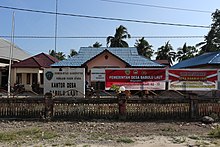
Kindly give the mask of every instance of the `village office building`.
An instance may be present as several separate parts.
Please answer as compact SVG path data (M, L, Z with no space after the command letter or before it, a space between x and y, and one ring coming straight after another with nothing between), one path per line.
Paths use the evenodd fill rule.
M143 56L140 56L137 51L137 48L133 47L125 48L110 48L102 47L98 48L86 47L81 47L77 55L76 55L71 58L55 63L50 66L53 68L60 68L61 71L63 67L64 68L66 67L77 68L85 68L85 79L88 83L91 86L95 89L99 89L104 90L105 88L105 69L108 68L164 68L165 66L156 62L153 61Z
M26 59L20 62L12 64L11 81L11 86L13 86L16 84L23 84L26 91L33 91L37 93L43 93L44 84L43 81L44 81L43 76L44 72L44 68L49 68L51 64L60 61L54 57L44 53L41 53Z

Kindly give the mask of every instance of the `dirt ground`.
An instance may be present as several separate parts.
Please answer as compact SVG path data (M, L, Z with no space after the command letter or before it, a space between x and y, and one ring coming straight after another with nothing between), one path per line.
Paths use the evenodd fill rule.
M33 121L18 121L0 120L0 146L32 146L36 147L47 146L64 146L87 147L113 147L111 146L120 147L165 147L204 146L220 146L220 140L218 139L209 137L210 131L214 129L220 125L218 123L210 124L203 124L200 122L174 122L170 121L146 122L119 122L102 120L84 121L55 121L51 122Z

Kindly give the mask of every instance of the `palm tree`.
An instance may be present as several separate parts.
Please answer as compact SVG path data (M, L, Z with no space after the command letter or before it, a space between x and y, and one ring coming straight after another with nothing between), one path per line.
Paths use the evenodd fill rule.
M58 60L64 60L65 58L65 54L62 52L58 52L56 56Z
M152 55L153 57L153 52L154 52L152 48L152 45L149 44L148 41L145 40L143 36L141 39L137 40L136 41L135 46L136 48L137 46L138 54L146 57L150 59L151 59Z
M70 58L78 54L77 53L74 49L71 49L70 51L70 55L68 55L68 58Z
M59 60L64 60L65 58L65 54L62 52L56 52L53 50L49 50L49 55L50 55L58 59Z
M197 49L193 46L188 46L187 47L186 42L181 49L181 47L177 49L177 54L176 55L177 61L182 61L187 59L192 58L196 55L194 54L197 53Z
M117 28L116 27L116 31L114 36L108 36L107 39L107 47L110 43L110 47L129 47L128 43L125 41L124 40L124 39L131 38L130 34L127 32L127 28L121 25Z
M50 55L54 57L56 57L56 53L55 50L49 50L49 55Z
M93 45L94 48L98 48L102 46L102 44L98 42L95 42Z
M162 47L158 48L158 51L154 53L158 56L156 56L156 60L168 60L168 62L172 65L175 60L176 54L173 50L173 48L169 43L169 41L165 43L165 46L160 46Z

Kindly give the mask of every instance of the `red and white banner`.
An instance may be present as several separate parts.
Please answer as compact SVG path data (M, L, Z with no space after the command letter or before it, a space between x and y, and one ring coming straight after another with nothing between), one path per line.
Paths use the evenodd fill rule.
M165 84L166 74L166 70L164 69L140 69L128 68L126 69L107 69L105 70L106 78L106 82L105 86L106 90L109 90L110 89L112 85L123 86L124 86L126 90L165 90Z
M170 70L172 69L168 70L168 78L169 82L168 87L169 90L199 90L203 91L210 90L216 90L217 88L217 81L218 79L217 70L215 69L176 69Z

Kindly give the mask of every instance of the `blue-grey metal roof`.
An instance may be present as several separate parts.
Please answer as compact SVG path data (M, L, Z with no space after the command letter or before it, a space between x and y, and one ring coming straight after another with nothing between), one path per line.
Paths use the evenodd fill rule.
M79 67L83 65L84 63L100 54L101 53L105 50L107 50L128 64L133 67L164 67L164 65L159 64L142 56L138 55L137 48L133 47L125 48L110 48L102 47L98 48L86 47L81 47L77 55L73 56L73 57L56 63L51 65L53 67L63 67L61 66L70 67Z
M220 64L220 53L219 51L217 52L213 52L205 53L199 56L197 56L193 58L186 60L180 62L171 67L172 68L176 68L174 69L181 68L185 68L195 66L209 64Z

